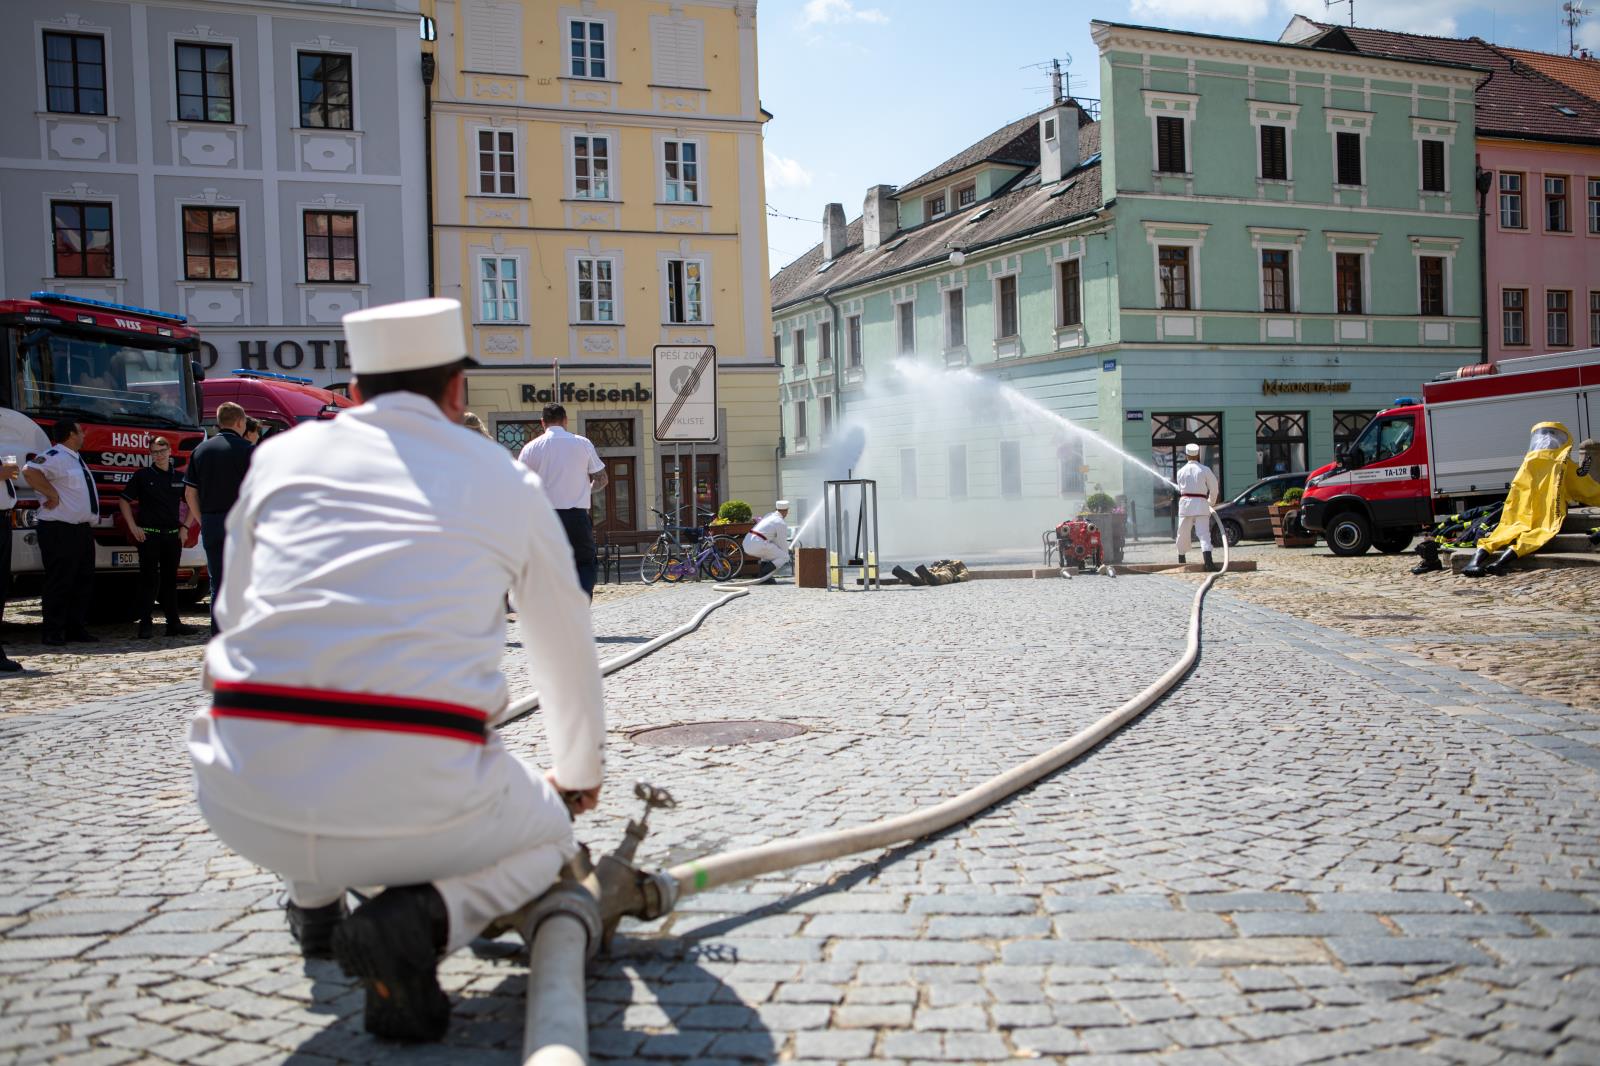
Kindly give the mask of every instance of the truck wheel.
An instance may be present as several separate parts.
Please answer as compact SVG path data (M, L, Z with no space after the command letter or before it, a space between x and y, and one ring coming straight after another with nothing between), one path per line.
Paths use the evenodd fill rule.
M1326 527L1325 536L1331 551L1338 556L1355 556L1366 553L1373 542L1370 522L1356 511L1346 511L1335 517Z
M1225 519L1222 523L1222 531L1228 547L1236 547L1242 539L1242 528L1237 522Z
M1383 532L1374 538L1374 546L1381 552L1385 554L1399 554L1404 552L1410 547L1415 535L1412 530L1397 530Z

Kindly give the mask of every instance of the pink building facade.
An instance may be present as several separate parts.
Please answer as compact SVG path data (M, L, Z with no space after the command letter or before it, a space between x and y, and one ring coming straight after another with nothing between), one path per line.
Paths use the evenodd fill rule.
M1492 173L1486 228L1486 310L1490 361L1600 346L1600 146L1550 143L1480 136L1477 143L1479 167Z

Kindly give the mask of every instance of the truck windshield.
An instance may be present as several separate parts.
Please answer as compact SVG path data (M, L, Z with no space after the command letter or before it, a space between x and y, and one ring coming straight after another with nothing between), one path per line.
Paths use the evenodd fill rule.
M1411 446L1414 434L1414 420L1408 415L1376 417L1349 447L1347 454L1354 458L1359 454L1358 462L1363 466L1397 457Z
M199 425L189 367L190 354L168 342L132 338L117 340L81 336L46 328L23 328L8 329L14 356L13 404L29 414L65 414L92 421L190 427Z

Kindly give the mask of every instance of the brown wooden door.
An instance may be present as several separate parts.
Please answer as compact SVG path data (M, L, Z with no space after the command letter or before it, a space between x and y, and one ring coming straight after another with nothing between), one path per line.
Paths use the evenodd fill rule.
M602 457L609 480L604 489L592 497L591 515L597 540L602 542L605 534L622 531L631 531L639 528L635 506L636 496L636 461L631 457Z
M721 501L719 477L719 458L716 454L695 456L698 477L694 478L693 501L690 497L690 457L686 454L679 457L666 456L662 458L663 485L666 502L665 511L670 515L676 507L681 507L679 522L686 527L700 524L695 511L714 513Z

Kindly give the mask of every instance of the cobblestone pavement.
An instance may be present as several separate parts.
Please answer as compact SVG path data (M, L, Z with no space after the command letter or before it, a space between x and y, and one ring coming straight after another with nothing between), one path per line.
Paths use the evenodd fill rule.
M688 898L666 922L627 928L590 983L590 1022L596 1059L632 1061L981 1062L1023 1059L1097 1063L1600 1062L1600 716L1248 601L1230 576L1208 602L1203 661L1175 694L1091 756L980 817L927 841L771 876ZM613 741L608 802L580 828L585 840L608 849L634 808L625 783L639 777L673 789L680 806L657 814L640 858L650 866L761 841L861 823L945 797L1051 745L1140 689L1180 650L1192 585L1168 578L1085 578L842 594L764 588L715 612L700 631L606 682ZM223 850L193 811L181 735L199 696L190 682L0 722L0 1057L22 1062L516 1062L525 982L519 961L456 955L442 969L456 1012L444 1045L406 1050L373 1042L360 1031L360 992L329 963L300 961L283 929L274 878ZM705 586L657 590L596 605L596 634L602 657L670 628L715 594ZM722 748L661 748L629 740L635 730L675 722L744 718L787 721L808 730L789 740ZM535 719L510 727L512 745L537 760L543 741Z

